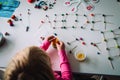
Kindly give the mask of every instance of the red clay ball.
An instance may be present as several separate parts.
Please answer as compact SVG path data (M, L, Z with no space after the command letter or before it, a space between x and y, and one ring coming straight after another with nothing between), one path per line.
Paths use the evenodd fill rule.
M26 0L30 3L36 2L35 1L35 0Z

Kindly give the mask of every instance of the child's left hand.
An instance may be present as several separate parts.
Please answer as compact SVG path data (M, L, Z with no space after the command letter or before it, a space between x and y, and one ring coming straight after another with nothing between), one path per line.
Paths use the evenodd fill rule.
M48 42L52 42L55 38L56 40L55 36L51 35L52 36L48 36L45 40L50 41Z

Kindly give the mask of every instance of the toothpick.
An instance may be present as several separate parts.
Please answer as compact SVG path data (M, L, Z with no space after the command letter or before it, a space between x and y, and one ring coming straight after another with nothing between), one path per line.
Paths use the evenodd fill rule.
M114 69L114 67L112 61L113 59L110 57L108 57L108 59L110 62L112 69Z
M73 47L69 52L69 53L73 53L72 52L76 47L77 49L77 45Z

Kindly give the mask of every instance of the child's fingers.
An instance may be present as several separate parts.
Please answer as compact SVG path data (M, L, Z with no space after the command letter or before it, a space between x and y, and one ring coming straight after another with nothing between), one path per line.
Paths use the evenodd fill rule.
M56 39L55 37L51 39L48 40L51 42Z
M60 43L56 43L57 48L58 50L62 50L65 49L65 46L63 42L61 41L58 42Z
M62 45L62 42L60 41L57 42L58 45Z
M56 39L54 36L50 36L48 39L50 42Z
M56 45L59 46L60 46L60 42L57 42Z
M54 38L54 36L52 34L50 37L49 35L49 40Z
M58 48L59 50L59 46L60 47L58 43L56 43L57 50Z

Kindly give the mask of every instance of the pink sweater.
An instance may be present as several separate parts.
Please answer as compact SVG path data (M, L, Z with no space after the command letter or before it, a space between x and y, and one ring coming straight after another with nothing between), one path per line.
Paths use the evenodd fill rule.
M56 72L54 72L54 77L55 75L56 80L72 80L72 72L71 71L69 62L67 57L66 54L65 50L62 50L58 51L58 54L60 58L60 65L61 71L61 75L60 75ZM44 42L43 40L42 46L41 44L40 48L46 51L48 48L50 44L50 42L45 40Z

